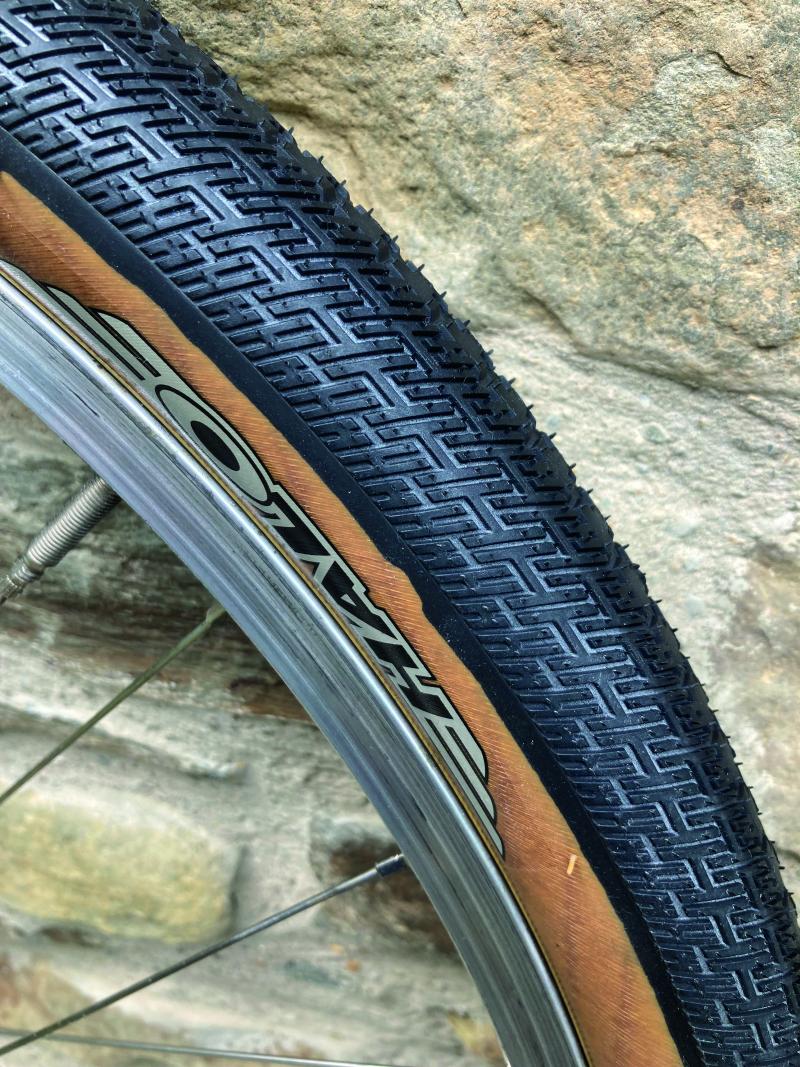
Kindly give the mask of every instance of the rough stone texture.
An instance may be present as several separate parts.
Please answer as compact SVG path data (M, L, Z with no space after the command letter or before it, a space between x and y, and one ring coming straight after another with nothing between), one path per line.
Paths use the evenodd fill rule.
M60 926L128 938L154 938L169 943L202 942L220 937L231 924L233 887L240 851L205 831L199 822L179 817L171 806L119 788L110 793L93 786L88 790L41 789L34 784L0 810L0 868L4 873L0 893L3 903L45 927ZM27 746L18 746L14 756L22 756Z
M552 432L646 573L720 710L787 865L789 886L800 890L796 697L800 684L800 536L797 519L800 158L794 64L800 42L800 10L791 3L532 2L505 0L268 0L160 0L163 10L294 130L377 216L479 334ZM220 623L204 645L177 663L48 776L44 788L73 796L87 784L166 807L172 819L230 848L231 921L240 922L354 869L390 846L360 794L276 678L230 624ZM361 900L341 901L196 976L189 985L150 992L102 1025L212 1043L400 1062L473 1065L499 1062L485 1019L435 919L408 881ZM207 596L132 516L119 512L41 588L0 617L0 777L87 714L202 615ZM122 938L94 921L47 924L4 901L6 968L0 980L1 1018L29 1025L173 957L162 941ZM0 556L8 558L53 502L77 484L77 463L8 398L0 398ZM50 1050L19 1063L131 1065L124 1057ZM169 861L163 850L154 877L166 878Z

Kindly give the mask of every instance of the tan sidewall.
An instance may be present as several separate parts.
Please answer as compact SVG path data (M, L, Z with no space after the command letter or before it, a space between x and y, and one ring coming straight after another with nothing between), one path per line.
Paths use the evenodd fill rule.
M498 809L498 827L506 847L505 858L495 857L551 967L591 1063L598 1067L678 1067L681 1061L652 988L622 924L562 814L473 675L427 619L419 597L404 572L389 563L346 508L280 432L267 419L175 325L147 295L116 272L83 239L7 173L0 173L0 255L43 283L58 286L89 307L110 312L129 322L206 401L241 433L276 481L283 484L365 584L374 603L385 611L424 660L481 745L489 763L491 792Z

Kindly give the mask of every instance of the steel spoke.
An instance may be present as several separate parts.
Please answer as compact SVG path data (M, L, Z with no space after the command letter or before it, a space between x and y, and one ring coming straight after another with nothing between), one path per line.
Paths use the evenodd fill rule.
M233 945L244 941L326 901L366 884L391 875L405 868L405 859L400 853L381 862L359 874L329 887L286 908L224 939L218 941L92 1004L41 1028L17 1038L0 1047L0 1056L4 1056L17 1049L47 1037L104 1009Z
M0 580L0 605L23 592L27 586L41 577L47 569L59 563L69 551L75 547L119 501L119 497L102 478L95 476L81 487L32 539L24 551Z
M60 1034L53 1034L42 1040L102 1048L193 1056L200 1058L215 1058L241 1062L265 1063L290 1067L393 1067L391 1065L368 1063L361 1061L350 1061L302 1058L271 1054L179 1045L132 1041L119 1039ZM27 1031L0 1028L0 1036L26 1037Z
M69 734L34 765L16 780L0 795L0 805L2 805L65 751L73 745L118 706L150 680L172 661L208 632L215 622L226 612L219 604L213 604L207 612L203 621L183 637L169 650L140 674L127 686L121 690L95 714Z

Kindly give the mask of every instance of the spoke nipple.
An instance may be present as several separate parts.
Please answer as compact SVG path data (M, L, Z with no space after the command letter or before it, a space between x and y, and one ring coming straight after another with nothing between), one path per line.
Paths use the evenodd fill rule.
M403 870L407 869L407 863L403 853L399 853L375 864L378 874L382 877L388 877Z
M226 614L225 608L223 608L218 602L213 602L206 611L205 620L206 623L212 623Z

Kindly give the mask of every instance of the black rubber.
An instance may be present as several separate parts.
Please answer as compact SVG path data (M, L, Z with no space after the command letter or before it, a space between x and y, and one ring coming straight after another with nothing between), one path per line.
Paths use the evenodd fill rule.
M469 332L367 213L351 204L342 187L264 109L245 99L229 79L139 0L0 0L0 120L0 160L129 276L149 292L308 457L390 559L405 567L429 615L480 680L566 815L628 929L686 1063L716 1065L800 1065L800 945L795 912L728 743L647 587L557 450Z

